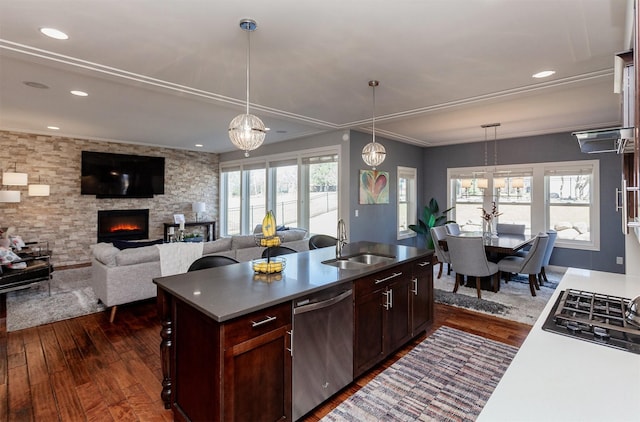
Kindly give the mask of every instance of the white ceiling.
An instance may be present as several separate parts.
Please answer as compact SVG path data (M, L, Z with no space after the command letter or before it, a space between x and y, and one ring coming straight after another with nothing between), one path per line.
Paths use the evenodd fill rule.
M247 33L239 28L241 18L255 18L259 28L251 34L251 113L259 116L270 129L266 144L344 128L370 130L373 113L373 96L368 80L381 81L375 93L377 135L425 147L484 140L483 124L499 122L498 139L620 125L620 96L613 93L614 55L631 47L633 0L331 0L315 1L285 0L142 0L120 1L86 0L0 0L0 129L146 144L194 150L200 142L208 152L233 151L227 132L229 121L245 109ZM55 27L71 36L65 42L48 38L39 33L39 27ZM552 77L539 80L530 75L548 69L557 71ZM25 80L48 85L48 90L25 86ZM72 88L89 92L88 98L69 95ZM49 124L60 127L59 132L46 129Z

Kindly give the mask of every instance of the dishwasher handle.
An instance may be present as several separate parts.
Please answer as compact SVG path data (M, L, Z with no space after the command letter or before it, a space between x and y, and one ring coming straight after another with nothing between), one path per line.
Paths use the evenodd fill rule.
M352 289L349 289L338 295L323 301L319 302L312 303L294 308L293 313L295 315L317 310L329 307L344 300L352 295Z

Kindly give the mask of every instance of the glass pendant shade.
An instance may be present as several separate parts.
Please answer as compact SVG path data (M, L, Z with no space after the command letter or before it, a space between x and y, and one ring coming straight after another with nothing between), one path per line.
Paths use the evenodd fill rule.
M250 114L242 114L237 116L230 122L229 129L229 136L231 141L237 148L245 151L245 156L249 157L249 151L254 150L261 146L265 138L266 132L264 123L257 116Z
M0 190L0 202L7 203L16 203L20 202L20 191Z
M363 148L362 153L362 157L364 161L367 165L371 166L373 170L385 160L386 156L386 151L383 145L374 141L368 144Z

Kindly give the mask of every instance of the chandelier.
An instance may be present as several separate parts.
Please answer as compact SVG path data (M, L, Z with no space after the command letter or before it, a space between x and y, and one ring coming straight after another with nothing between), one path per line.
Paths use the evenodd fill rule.
M249 98L250 86L250 33L257 29L257 25L255 21L251 19L244 19L240 21L240 28L247 32L248 41L247 46L246 86L246 113L238 115L230 122L229 129L229 136L232 143L239 149L245 151L245 157L249 157L249 151L254 150L261 146L265 138L266 132L265 126L261 119L249 113L249 106L250 102Z
M373 80L368 82L373 90L373 108L372 131L372 141L365 146L362 151L362 158L367 165L371 166L373 170L385 160L386 155L386 151L383 145L375 142L375 87L379 85L379 81Z

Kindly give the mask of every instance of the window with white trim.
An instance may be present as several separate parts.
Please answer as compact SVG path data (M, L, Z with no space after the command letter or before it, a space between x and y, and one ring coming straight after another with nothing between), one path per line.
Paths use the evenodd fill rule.
M409 229L409 224L416 224L417 220L416 215L417 211L417 169L413 168L399 166L397 169L398 176L397 199L397 238L398 240L416 236L415 232Z
M455 207L452 211L452 218L466 231L482 231L482 209L490 211L494 201L499 214L498 221L504 223L525 224L527 233L536 233L554 229L558 231L556 246L578 249L599 250L599 162L594 160L568 162L538 163L518 165L505 165L488 168L448 168L448 204Z
M261 222L267 210L273 210L278 225L306 228L310 233L320 233L336 236L339 205L339 146L314 150L302 151L270 157L261 157L251 161L247 160L221 163L220 210L220 235L225 236L235 234L252 233L255 226Z

